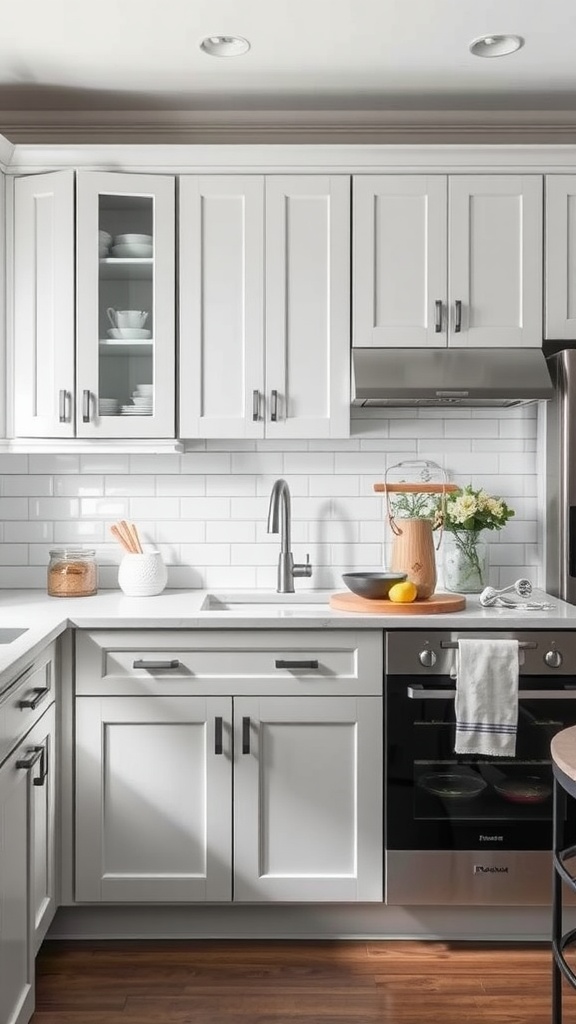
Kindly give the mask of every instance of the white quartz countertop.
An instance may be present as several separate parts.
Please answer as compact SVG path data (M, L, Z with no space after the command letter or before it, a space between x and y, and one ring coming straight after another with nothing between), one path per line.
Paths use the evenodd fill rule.
M120 590L104 591L89 598L51 598L40 590L0 591L0 628L19 627L26 630L19 638L7 644L0 644L0 690L35 657L41 648L69 627L88 628L112 628L231 629L248 628L279 629L290 628L341 629L459 629L492 630L576 629L576 607L536 590L530 600L550 602L549 610L533 611L504 608L482 608L476 595L467 596L467 608L460 612L441 614L386 615L336 611L329 608L330 591L300 591L292 595L279 595L271 591L233 592L186 590L168 590L155 597L135 598L125 596Z

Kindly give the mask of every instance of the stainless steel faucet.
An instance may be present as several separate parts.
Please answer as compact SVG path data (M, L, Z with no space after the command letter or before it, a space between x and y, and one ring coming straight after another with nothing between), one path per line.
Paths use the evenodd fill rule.
M294 593L294 577L312 577L312 567L308 556L305 564L295 564L291 550L291 499L289 487L286 481L282 479L277 479L274 484L271 492L267 528L268 533L280 533L281 541L281 548L278 562L277 593Z

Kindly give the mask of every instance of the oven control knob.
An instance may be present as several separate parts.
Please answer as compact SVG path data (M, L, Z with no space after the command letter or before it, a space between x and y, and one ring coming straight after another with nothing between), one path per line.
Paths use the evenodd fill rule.
M544 660L547 666L553 668L558 668L562 663L563 657L560 651L553 649L546 652L544 656Z
M437 659L437 655L433 650L429 649L425 649L420 651L418 655L419 660L422 665L429 668L435 666Z

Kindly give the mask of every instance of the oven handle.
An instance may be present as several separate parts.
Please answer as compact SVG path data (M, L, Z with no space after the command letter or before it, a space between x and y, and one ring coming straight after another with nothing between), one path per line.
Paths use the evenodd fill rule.
M428 689L418 683L417 685L407 687L407 695L409 699L418 700L448 699L456 697L456 689L447 690L445 689L440 690ZM552 700L571 699L572 694L576 698L576 689L568 688L557 690L518 690L518 699L550 699Z

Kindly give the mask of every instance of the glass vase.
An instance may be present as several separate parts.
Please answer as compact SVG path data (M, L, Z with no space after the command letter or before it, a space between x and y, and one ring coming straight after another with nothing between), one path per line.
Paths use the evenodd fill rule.
M445 590L456 593L479 593L487 586L488 564L488 544L482 539L481 531L462 531L458 533L452 532L445 532L443 539L444 553L443 561L444 577Z

